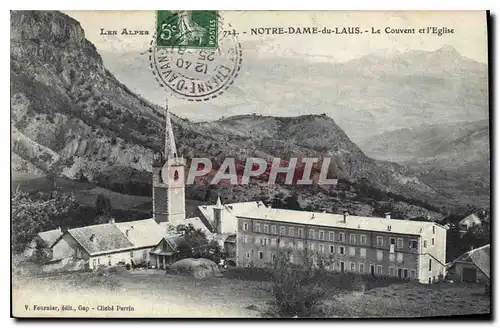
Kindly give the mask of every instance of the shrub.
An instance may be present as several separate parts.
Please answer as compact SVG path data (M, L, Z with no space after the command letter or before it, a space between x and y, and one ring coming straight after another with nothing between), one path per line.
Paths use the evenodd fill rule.
M297 265L290 262L290 253L285 250L279 252L273 263L273 268L271 276L273 300L270 304L270 307L266 313L267 316L288 317L292 317L296 316L303 317L310 317L317 315L321 312L320 306L326 297L326 290L320 282L322 276L325 272L323 267L315 267L312 262L308 260L311 257L305 256L305 264Z

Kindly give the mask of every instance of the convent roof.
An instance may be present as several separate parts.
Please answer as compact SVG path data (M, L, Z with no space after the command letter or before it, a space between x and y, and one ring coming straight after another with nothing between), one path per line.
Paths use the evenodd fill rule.
M312 225L336 228L341 228L357 230L397 233L404 234L421 235L428 229L434 225L443 227L435 222L427 221L416 221L391 219L376 217L369 217L349 215L346 218L346 223L342 222L344 218L343 214L336 214L316 212L281 209L275 209L263 206L259 206L248 211L233 211L234 215L241 218L245 218L284 222L307 225Z

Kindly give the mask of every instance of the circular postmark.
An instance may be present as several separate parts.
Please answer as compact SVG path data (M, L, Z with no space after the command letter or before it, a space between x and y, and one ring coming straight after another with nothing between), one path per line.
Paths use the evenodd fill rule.
M149 53L150 66L157 82L170 93L177 97L191 101L205 101L216 97L221 94L231 86L238 75L242 65L242 48L236 37L236 33L227 33L219 16L216 21L210 20L206 29L216 28L218 33L203 33L203 29L197 31L197 26L190 22L189 12L181 12L173 15L170 21L161 22L161 26L173 26L178 28L173 30L165 29L167 37L171 38L169 46L158 46L156 35L162 31L157 31L154 38L151 42ZM197 42L202 43L202 37L205 37L205 45L212 45L197 48L192 41ZM229 24L226 28L231 29Z

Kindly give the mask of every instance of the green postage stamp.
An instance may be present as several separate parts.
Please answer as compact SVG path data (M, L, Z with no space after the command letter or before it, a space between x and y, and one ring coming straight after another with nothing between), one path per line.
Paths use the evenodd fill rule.
M172 47L181 46L193 49L216 49L218 36L218 11L177 11L159 10L157 13L156 30L157 28L156 43L156 47Z

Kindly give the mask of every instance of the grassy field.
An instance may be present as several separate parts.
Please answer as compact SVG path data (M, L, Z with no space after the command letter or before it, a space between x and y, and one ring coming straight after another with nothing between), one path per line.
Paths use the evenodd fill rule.
M246 279L237 279L235 274L228 274L203 280L196 280L191 277L167 275L161 270L143 270L141 271L115 273L106 280L98 279L91 273L54 274L35 278L15 278L13 284L13 299L15 311L18 315L28 315L33 314L24 310L23 304L48 304L47 295L51 295L50 302L58 304L86 304L91 308L97 305L120 304L135 306L134 313L110 313L116 316L179 317L261 317L266 307L267 302L272 297L270 283L265 281L254 281ZM415 283L400 283L371 289L363 293L353 293L349 292L335 293L324 303L326 316L351 318L360 317L408 317L441 316L490 313L490 298L482 294L483 289L475 285L451 284L423 285ZM109 312L91 312L58 313L58 315L83 316L110 316Z

